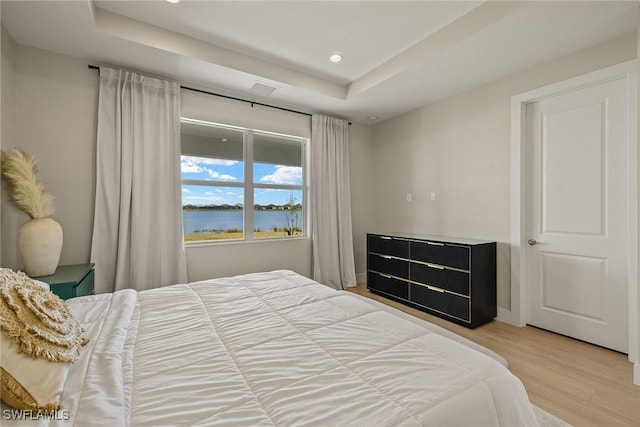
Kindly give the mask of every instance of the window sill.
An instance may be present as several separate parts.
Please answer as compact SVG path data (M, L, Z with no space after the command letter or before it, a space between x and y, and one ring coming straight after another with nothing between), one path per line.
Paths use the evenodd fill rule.
M234 239L215 241L200 241L184 242L185 248L211 246L238 245L246 244L284 242L306 240L311 240L311 236L298 236L300 237L278 238L263 238L250 240L238 239Z

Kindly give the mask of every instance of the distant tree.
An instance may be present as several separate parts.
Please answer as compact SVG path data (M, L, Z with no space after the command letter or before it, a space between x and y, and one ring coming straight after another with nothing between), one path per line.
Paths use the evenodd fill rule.
M301 230L299 226L300 213L301 209L301 205L297 204L297 200L295 196L291 194L288 199L286 206L286 220L287 224L285 230L288 236L297 235L301 234Z

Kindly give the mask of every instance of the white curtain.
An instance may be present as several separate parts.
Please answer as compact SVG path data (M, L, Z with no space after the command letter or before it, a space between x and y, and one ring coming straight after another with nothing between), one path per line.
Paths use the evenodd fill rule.
M149 78L135 73L100 67L100 81L96 161L97 166L95 212L91 259L96 265L95 289L99 293L128 288L141 290L167 285L186 282L186 265L182 227L180 159L180 89L178 83Z
M346 121L321 115L312 115L311 153L313 242L314 279L323 284L339 289L356 286L351 216L348 137L348 125Z

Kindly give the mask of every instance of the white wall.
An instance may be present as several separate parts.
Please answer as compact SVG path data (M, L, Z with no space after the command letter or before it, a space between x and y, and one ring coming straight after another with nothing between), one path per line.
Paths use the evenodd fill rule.
M3 150L18 147L34 156L38 164L40 178L49 192L55 197L56 213L52 216L63 226L64 240L60 264L88 263L93 216L97 93L97 74L87 68L87 62L45 51L21 46L17 46L15 54L15 99L7 98L4 92L2 100L14 114L15 126L11 136L3 140ZM23 265L17 253L16 239L18 228L29 218L6 200L2 205L2 266L18 268Z
M631 34L567 56L430 105L376 125L372 133L375 199L373 204L374 224L379 231L398 231L488 239L497 240L498 306L503 310L510 310L510 104L513 95L636 57L636 35ZM406 193L413 194L413 203L406 203ZM430 192L436 192L436 201L430 201Z
M499 306L509 310L509 99L514 94L635 57L635 36L628 36L572 55L459 95L372 127L355 124L350 127L351 184L356 271L361 282L366 272L366 233L370 231L409 231L496 239L499 243ZM80 263L89 261L94 201L95 149L98 73L87 68L88 61L14 44L6 32L2 36L2 148L20 147L37 157L43 182L56 198L57 213L53 216L62 224L65 234L61 264ZM294 241L243 243L187 248L189 280L275 268L289 268L306 275L311 273L311 243L308 238ZM183 115L247 127L309 137L308 117L193 93L184 94ZM1 266L21 268L16 249L17 228L28 218L4 199L1 207L2 229ZM408 191L413 194L414 202L409 204L404 201ZM428 196L431 191L437 192L437 201L431 202Z
M2 38L2 149L18 147L35 156L39 166L40 176L48 191L55 196L57 209L54 217L63 227L64 239L60 264L84 263L89 261L93 221L95 178L95 147L97 118L98 72L88 69L89 61L15 44L5 31ZM311 239L303 238L284 241L270 241L187 247L188 276L190 281L271 269L288 268L305 275L312 274ZM183 90L183 116L304 137L310 137L310 121L308 117L210 96ZM358 220L354 222L354 236L358 271L362 273L366 268L364 236L367 230L369 168L364 166L370 159L370 127L356 124L350 127L352 173L353 211ZM22 263L17 253L17 230L28 218L4 196L0 209L2 238L0 265L13 268L22 268Z

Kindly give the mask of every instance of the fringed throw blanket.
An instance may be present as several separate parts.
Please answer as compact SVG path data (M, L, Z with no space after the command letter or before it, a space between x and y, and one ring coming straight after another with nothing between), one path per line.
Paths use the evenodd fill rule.
M58 408L59 397L70 364L78 360L84 341L82 328L63 301L53 293L39 286L23 273L0 268L0 336L2 344L1 370L2 400L14 408L23 409L54 410Z

